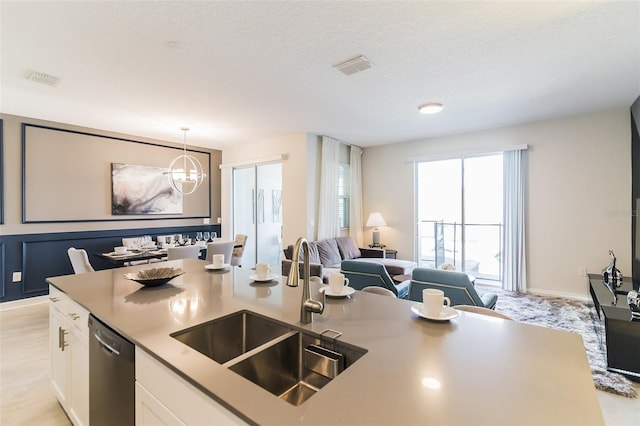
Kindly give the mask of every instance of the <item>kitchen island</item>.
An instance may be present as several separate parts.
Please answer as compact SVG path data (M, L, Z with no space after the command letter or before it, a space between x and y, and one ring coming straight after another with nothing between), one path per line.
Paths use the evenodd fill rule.
M315 314L313 324L299 323L301 288L283 285L284 276L264 284L251 281L251 268L232 268L227 272L204 270L205 261L191 260L167 261L166 266L182 267L186 273L159 287L147 288L124 278L123 273L150 268L146 265L51 278L47 281L96 317L136 345L136 353L152 360L230 412L230 420L257 424L306 425L396 424L473 425L604 425L582 341L580 335L464 312L448 322L431 322L418 317L410 310L414 302L359 292L346 299L327 299L323 315ZM292 405L176 339L171 334L240 311L249 311L315 334L331 329L341 332L340 341L366 350L365 354L301 405ZM318 287L312 284L312 297L319 299Z

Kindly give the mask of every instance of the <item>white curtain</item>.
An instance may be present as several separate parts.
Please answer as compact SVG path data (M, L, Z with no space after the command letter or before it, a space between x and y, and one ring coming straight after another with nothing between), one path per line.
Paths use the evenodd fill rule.
M504 213L503 256L502 266L503 280L503 289L511 291L526 292L527 288L526 283L525 226L525 150L504 151L503 156L503 169Z
M362 153L362 149L355 146L351 146L350 151L350 190L349 223L349 233L358 245L358 247L363 247L363 225L362 202L362 164L361 159Z
M318 212L317 240L335 237L339 236L340 231L338 198L339 154L340 142L329 137L323 136L322 141L320 188Z

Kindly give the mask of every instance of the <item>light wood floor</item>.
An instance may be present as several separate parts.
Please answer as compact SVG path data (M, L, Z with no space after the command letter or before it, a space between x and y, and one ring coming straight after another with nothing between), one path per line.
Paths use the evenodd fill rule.
M48 333L48 303L43 303L0 312L0 426L35 425L67 426L71 424L54 396L49 379L50 367ZM630 399L599 391L598 396L607 426L640 426L640 398ZM636 384L636 388L640 391L640 385Z

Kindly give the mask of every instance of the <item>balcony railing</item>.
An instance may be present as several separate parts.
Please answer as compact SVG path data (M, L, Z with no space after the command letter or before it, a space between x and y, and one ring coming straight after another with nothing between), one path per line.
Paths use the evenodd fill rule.
M424 220L419 223L420 227L419 232L420 265L437 268L446 263L452 264L457 271L465 272L482 279L502 281L501 265L503 248L502 243L503 224L463 224L454 222L434 221Z

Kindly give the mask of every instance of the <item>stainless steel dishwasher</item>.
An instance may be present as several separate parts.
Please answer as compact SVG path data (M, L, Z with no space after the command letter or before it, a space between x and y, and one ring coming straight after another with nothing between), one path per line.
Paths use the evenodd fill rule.
M90 314L88 322L90 334L89 353L89 419L92 426L135 425L135 346L130 342Z

